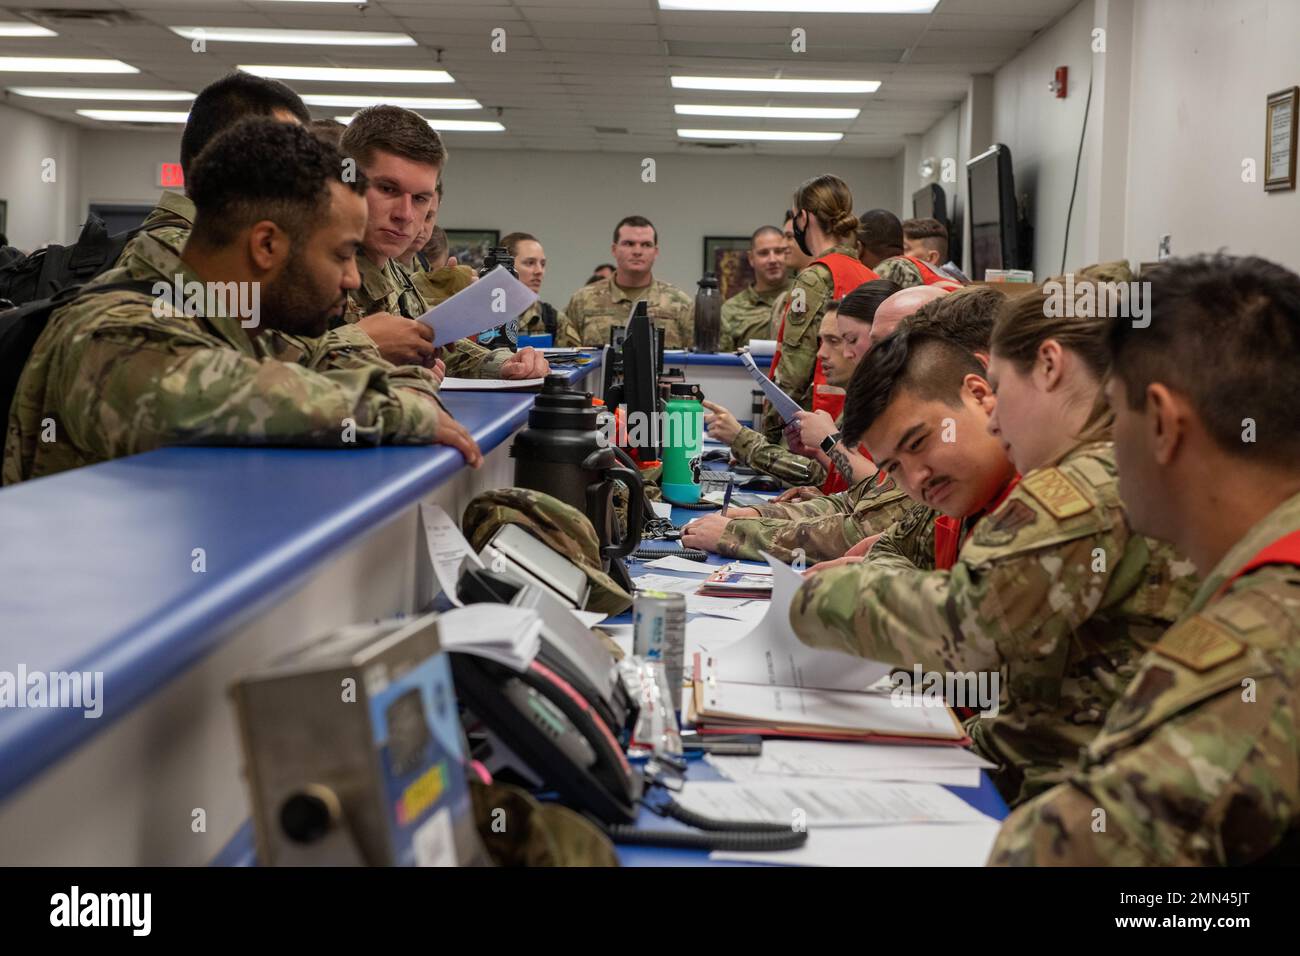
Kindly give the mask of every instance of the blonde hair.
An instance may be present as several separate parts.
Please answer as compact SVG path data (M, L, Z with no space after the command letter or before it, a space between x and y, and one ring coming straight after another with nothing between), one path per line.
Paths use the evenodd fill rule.
M844 181L832 174L824 174L805 181L794 193L792 209L795 215L801 210L806 210L813 216L826 234L836 238L847 238L855 235L859 222L853 211L853 199L850 189Z
M1024 375L1033 368L1040 345L1050 339L1077 355L1099 384L1093 406L1081 433L1076 437L1080 443L1110 440L1114 417L1101 388L1111 370L1108 337L1111 320L1105 314L1088 317L1049 315L1050 294L1040 289L1034 293L1008 297L999 310L993 326L990 347L993 354L1012 363ZM1091 283L1085 280L1074 284L1076 291Z

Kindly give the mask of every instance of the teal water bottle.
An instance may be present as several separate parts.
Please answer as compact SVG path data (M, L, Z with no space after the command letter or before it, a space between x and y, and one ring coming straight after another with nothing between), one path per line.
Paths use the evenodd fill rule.
M666 404L662 435L663 450L662 454L663 466L661 485L664 498L672 504L694 504L700 500L700 485L694 479L690 462L700 455L702 446L703 408L695 385L674 382L670 387L670 396Z

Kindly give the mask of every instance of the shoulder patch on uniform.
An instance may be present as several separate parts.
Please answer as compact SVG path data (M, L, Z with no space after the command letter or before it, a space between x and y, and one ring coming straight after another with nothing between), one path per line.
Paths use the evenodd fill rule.
M1153 650L1157 653L1186 666L1199 673L1203 673L1241 656L1247 647L1219 624L1202 616L1196 616L1174 627L1154 645Z
M974 530L973 544L988 547L1003 547L1013 542L1020 530L1034 523L1037 517L1033 509L1022 501L1013 499L995 513L978 521Z
M1093 502L1079 490L1072 480L1057 468L1049 468L1037 471L1022 479L1019 485L1046 508L1050 514L1058 520L1076 516L1085 513L1094 507Z

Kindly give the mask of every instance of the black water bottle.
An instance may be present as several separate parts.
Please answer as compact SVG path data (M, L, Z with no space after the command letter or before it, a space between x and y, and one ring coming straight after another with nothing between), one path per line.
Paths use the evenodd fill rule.
M512 351L517 351L518 327L518 316L513 316L501 325L479 334L475 339L479 344L489 349L508 348ZM498 246L490 250L478 272L479 279L503 265L513 277L519 279L514 266L514 258L506 248Z
M699 281L694 307L694 348L696 352L707 353L717 353L721 331L721 298L717 276L713 273L707 271Z

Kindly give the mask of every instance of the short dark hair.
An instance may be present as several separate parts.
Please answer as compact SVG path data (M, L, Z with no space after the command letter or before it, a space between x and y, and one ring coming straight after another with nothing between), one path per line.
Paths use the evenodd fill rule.
M524 232L512 232L503 237L500 242L501 246L505 247L512 257L515 255L518 244L524 241L538 241L534 235Z
M1300 422L1297 418L1294 382L1300 362L1300 275L1257 256L1241 257L1218 254L1167 260L1141 275L1149 284L1147 327L1135 327L1133 318L1114 318L1108 334L1112 371L1124 384L1130 408L1143 408L1147 386L1157 381L1188 397L1205 428L1222 451L1241 458L1289 468L1300 466ZM1243 418L1254 420L1258 441L1242 441Z
M439 134L430 126L428 121L412 111L392 105L377 105L360 109L353 117L342 137L341 150L362 165L371 163L375 150L381 150L415 162L441 168L446 162L448 154Z
M772 233L779 237L784 241L784 233L778 227L771 225L764 225L759 227L751 234L750 241L751 250L752 249L758 237L767 233Z
M441 258L448 250L448 240L445 230L439 226L434 226L429 239L421 251L431 260Z
M345 124L333 119L314 119L310 124L309 128L314 135L340 150L342 136L346 128Z
M613 232L613 243L617 244L619 240L619 233L622 227L627 226L642 228L647 227L652 228L654 243L657 247L657 230L649 219L638 215L632 215L625 217L618 222Z
M899 328L913 333L934 335L956 343L972 352L989 353L994 325L1007 299L1003 292L990 286L968 286L926 303L912 315L904 319Z
M241 231L262 220L271 220L284 229L295 246L312 232L330 201L329 185L338 181L359 195L364 193L367 183L363 173L344 180L342 158L338 151L303 127L262 118L241 121L217 136L196 158L188 180L189 194L197 210L190 241L215 249L230 244Z
M612 271L616 271L616 266L612 263L601 263L592 269L593 275L603 269L608 269Z
M191 162L219 134L241 120L250 117L270 117L279 108L291 113L305 126L311 122L310 113L301 99L291 88L279 81L240 71L235 71L206 86L195 98L190 107L180 146L180 160L183 171L188 179Z
M898 395L906 391L924 400L936 400L953 407L960 405L962 384L967 374L986 375L985 369L971 351L956 343L932 334L913 334L900 330L873 348L862 358L854 372L847 389L841 431L845 438L852 442L858 441Z
M839 314L863 322L872 323L878 307L893 294L902 290L901 286L889 279L875 279L861 284L844 296L840 302Z
M948 255L949 237L947 227L936 218L914 218L901 222L904 239L922 243L925 248L939 252L941 258L946 259Z
M856 235L857 242L865 249L873 254L884 258L888 258L901 255L903 251L903 232L902 223L896 215L889 210L877 208L865 212L858 217L858 224Z

